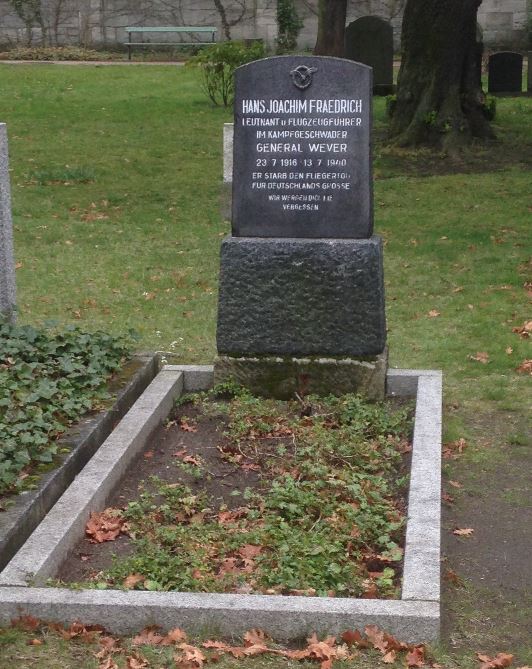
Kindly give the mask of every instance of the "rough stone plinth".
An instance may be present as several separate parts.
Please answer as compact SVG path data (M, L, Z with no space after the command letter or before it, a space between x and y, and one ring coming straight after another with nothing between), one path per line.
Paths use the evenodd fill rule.
M382 354L386 341L381 238L374 236L366 240L325 240L240 238L228 237L222 242L217 340L218 355L261 357L270 356L354 358Z
M16 313L16 292L12 221L11 210L10 185L7 134L6 124L0 122L0 318L4 317L14 321Z
M267 357L263 358L220 356L215 360L214 371L216 384L232 380L248 389L255 395L280 399L293 399L296 394L339 395L347 393L359 393L368 399L377 401L384 399L387 364L387 348L382 354L355 358L338 359L326 358L291 358Z

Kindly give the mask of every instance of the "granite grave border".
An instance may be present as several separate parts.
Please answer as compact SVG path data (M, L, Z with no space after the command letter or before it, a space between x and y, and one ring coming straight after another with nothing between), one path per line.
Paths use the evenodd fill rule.
M4 568L88 461L90 459L159 371L160 359L158 354L136 355L126 364L114 383L116 390L116 398L110 408L83 418L63 435L59 441L59 449L69 449L66 454L60 456L59 464L41 476L35 489L22 492L14 498L13 504L0 513L0 570Z
M43 586L82 535L90 511L102 507L111 490L157 426L167 415L174 401L182 392L206 389L213 384L213 366L166 365L159 373L38 527L0 575L0 626L21 615L30 614L44 620L68 624L80 620L87 624L100 624L114 634L130 634L150 625L158 625L165 629L177 626L197 632L207 629L223 635L240 634L252 627L262 628L280 641L300 638L313 631L337 634L346 629L361 628L368 624L375 624L408 642L435 641L440 634L440 517L442 373L434 370L389 370L387 376L387 396L415 397L416 401L402 593L400 600L377 600L311 597L105 590L73 590Z

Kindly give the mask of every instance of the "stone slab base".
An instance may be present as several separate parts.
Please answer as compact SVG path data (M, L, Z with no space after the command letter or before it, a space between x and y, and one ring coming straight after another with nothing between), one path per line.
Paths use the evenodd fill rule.
M438 638L440 617L441 437L442 374L433 370L388 370L386 394L401 397L417 396L411 464L401 600L376 600L341 598L174 592L71 590L44 586L48 578L54 577L58 566L84 534L85 522L91 511L102 510L118 479L150 441L154 421L164 420L175 398L184 390L207 390L213 383L213 366L166 366L144 393L0 575L0 625L7 626L13 618L28 615L69 626L74 621L102 625L112 634L131 634L153 624L168 630L179 626L189 633L204 633L206 629L215 631L217 636L241 635L250 628L261 628L279 641L301 639L313 632L338 635L347 629L362 629L367 625L373 624L410 643L433 641Z
M232 380L249 389L253 394L280 399L293 399L295 394L340 395L347 393L359 393L371 400L380 400L384 398L388 356L388 352L386 348L382 354L343 359L319 358L243 357L217 356L214 366L214 379L216 384Z
M359 356L375 356L383 352L386 340L383 275L382 241L377 235L367 239L311 239L239 238L229 236L222 242L217 337L218 355L259 357L263 356L355 358Z

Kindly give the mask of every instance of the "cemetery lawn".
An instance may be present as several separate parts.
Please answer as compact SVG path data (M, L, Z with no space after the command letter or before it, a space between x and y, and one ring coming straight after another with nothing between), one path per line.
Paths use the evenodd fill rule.
M475 652L515 654L515 667L532 664L528 625L531 616L528 532L532 524L527 488L532 461L530 445L530 362L529 302L532 277L530 257L532 98L499 98L495 128L500 142L471 148L459 162L421 152L396 152L383 148L384 100L375 101L375 228L384 238L390 362L395 367L443 369L445 389L445 505L443 534L444 620L441 646L434 651L439 662L446 667L478 667ZM141 336L141 349L169 350L177 361L211 363L215 353L216 298L219 244L231 227L219 215L222 150L222 123L230 120L230 111L212 107L200 89L196 73L187 67L0 66L0 119L8 124L10 148L20 322L37 324L48 319L121 333L133 327ZM86 658L84 666L91 667L92 653L45 631L44 644L27 646L36 634L8 629L0 634L0 663L22 667L80 667L80 651ZM245 667L291 667L292 660L258 657L241 661ZM375 667L375 656L363 654L348 667ZM218 666L236 666L236 660L223 658ZM464 536L452 534L457 529L474 530Z

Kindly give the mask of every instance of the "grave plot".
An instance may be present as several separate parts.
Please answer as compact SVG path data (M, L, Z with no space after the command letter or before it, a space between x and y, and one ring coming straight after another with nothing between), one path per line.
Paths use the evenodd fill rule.
M167 629L177 626L193 631L211 625L224 634L237 634L251 627L260 627L279 639L299 638L313 631L334 633L374 623L408 641L434 640L438 636L439 620L440 455L441 445L441 374L433 372L395 370L388 373L388 394L399 397L417 395L409 487L401 599L363 599L352 597L315 597L292 595L165 592L108 589L71 590L45 586L49 578L56 577L61 563L83 536L91 513L103 511L128 466L148 444L154 429L167 417L176 397L184 391L211 387L213 378L213 367L166 367L156 378L0 576L1 624L25 612L43 619L66 623L81 619L87 624L98 623L117 634L137 631L150 624L157 624Z
M400 594L411 427L411 405L401 406L397 400L375 405L355 395L321 398L314 396L292 401L263 400L236 386L230 400L227 388L186 397L172 412L165 428L155 435L114 492L105 513L91 515L84 537L58 572L59 582L83 584L87 587L294 595L395 598Z

